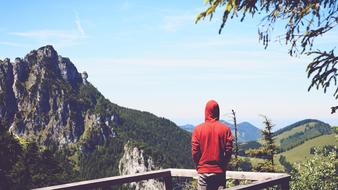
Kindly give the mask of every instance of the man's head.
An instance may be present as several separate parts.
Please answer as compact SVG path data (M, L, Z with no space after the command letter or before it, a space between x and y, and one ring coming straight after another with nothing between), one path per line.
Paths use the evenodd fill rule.
M205 121L215 121L219 120L219 107L218 103L214 100L209 100L206 105L205 110Z

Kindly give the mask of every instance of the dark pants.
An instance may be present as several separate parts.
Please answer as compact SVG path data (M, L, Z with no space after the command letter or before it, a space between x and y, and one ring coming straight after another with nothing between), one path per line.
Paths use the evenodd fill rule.
M216 190L225 189L225 185L226 181L225 177L225 173L201 173L203 174L198 174L198 190Z

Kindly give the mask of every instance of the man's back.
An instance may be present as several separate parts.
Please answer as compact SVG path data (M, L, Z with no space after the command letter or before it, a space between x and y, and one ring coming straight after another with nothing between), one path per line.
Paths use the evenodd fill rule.
M192 137L192 156L194 161L196 165L197 172L199 173L199 179L198 181L199 189L216 189L219 187L225 187L225 173L226 167L231 157L232 151L232 135L229 127L219 121L219 107L217 103L213 99L207 103L205 110L205 122L197 126L194 130Z
M193 152L195 152L194 160L197 166L198 173L220 173L225 172L226 163L231 155L232 149L232 138L230 130L226 125L218 121L208 121L202 124L201 124L195 128L193 135L193 139L199 143L198 148L193 148ZM196 142L192 144L197 144Z

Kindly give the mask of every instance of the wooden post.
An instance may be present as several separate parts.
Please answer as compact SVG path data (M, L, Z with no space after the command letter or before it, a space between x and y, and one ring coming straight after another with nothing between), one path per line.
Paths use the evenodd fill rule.
M290 188L289 183L291 179L291 176L289 176L281 182L281 190L289 190Z
M173 188L172 177L170 176L166 176L165 178L164 176L165 190L172 190Z

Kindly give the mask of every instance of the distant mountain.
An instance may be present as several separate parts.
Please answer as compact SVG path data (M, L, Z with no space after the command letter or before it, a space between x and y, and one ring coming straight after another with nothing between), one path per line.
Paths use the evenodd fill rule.
M196 126L189 124L185 124L187 125L179 126L179 127L191 133L192 133L195 127Z
M261 138L261 130L255 126L248 122L242 122L237 124L238 136L238 141L241 142L245 142L259 140L257 139ZM233 134L234 134L235 129L233 124L227 122L222 120L222 122L226 123L230 128Z
M242 122L237 125L238 127L238 138L239 142L243 142L254 141L260 138L261 136L261 130L256 127L248 122ZM195 126L190 124L186 124L188 125L178 126L185 130L191 133L192 133L193 130ZM229 126L234 136L234 126L231 124L223 120L221 120L221 121Z

